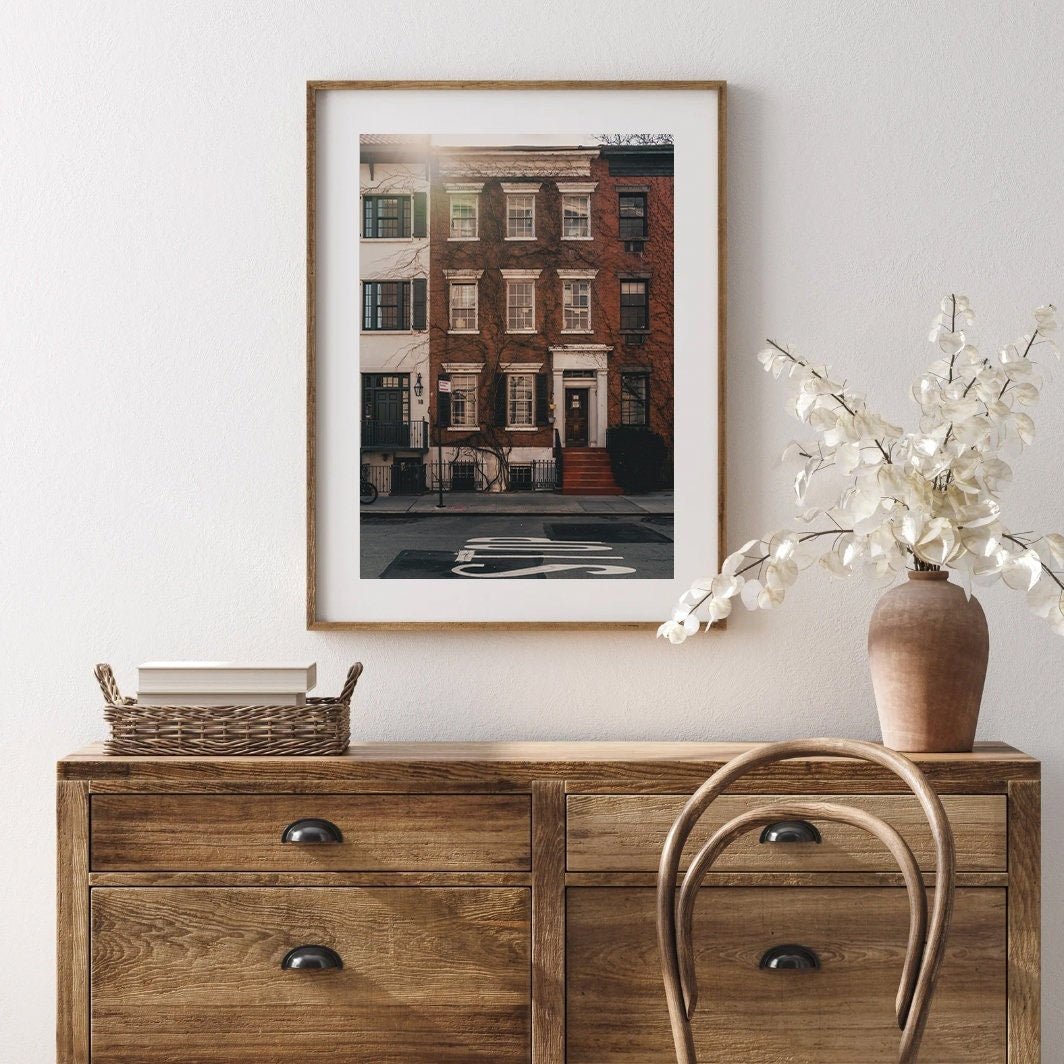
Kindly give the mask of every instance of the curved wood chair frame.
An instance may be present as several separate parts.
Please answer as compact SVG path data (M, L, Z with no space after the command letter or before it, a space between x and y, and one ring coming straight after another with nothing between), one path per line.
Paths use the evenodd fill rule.
M754 748L721 767L688 801L669 832L659 866L657 896L657 925L662 968L678 1064L698 1064L691 1025L698 998L693 945L693 912L701 884L716 859L731 842L755 827L785 819L805 819L848 823L880 837L900 865L910 901L910 923L908 944L896 1001L896 1015L902 1032L898 1064L913 1064L918 1053L946 944L954 900L955 857L953 835L941 801L917 766L899 753L871 743L848 740L816 739L776 743ZM869 761L883 766L903 780L918 799L931 829L936 851L936 887L929 925L923 880L910 847L891 826L865 811L830 803L788 801L770 804L739 815L718 829L692 860L677 898L680 859L691 832L712 802L734 781L753 770L778 761L811 756L841 756Z

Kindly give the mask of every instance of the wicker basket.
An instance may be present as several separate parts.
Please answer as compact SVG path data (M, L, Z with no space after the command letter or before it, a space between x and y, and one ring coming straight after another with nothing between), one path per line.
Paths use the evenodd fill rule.
M105 699L104 715L112 730L106 749L109 754L161 756L200 755L256 755L260 756L337 755L347 751L350 737L350 700L363 667L359 662L350 668L340 694L334 698L308 697L305 706L248 705L232 706L145 706L121 695L109 664L97 664L95 673Z

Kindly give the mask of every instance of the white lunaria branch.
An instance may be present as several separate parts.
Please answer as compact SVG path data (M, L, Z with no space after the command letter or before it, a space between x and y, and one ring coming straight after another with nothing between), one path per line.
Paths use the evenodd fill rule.
M1021 449L1035 441L1035 424L1029 410L1039 399L1047 359L1060 356L1054 337L1059 328L1056 309L1048 304L1034 310L1034 328L990 357L980 353L974 332L975 315L966 296L950 295L943 299L928 336L939 354L913 384L911 393L921 412L917 431L906 433L871 410L863 396L822 366L806 360L789 346L772 341L758 357L767 372L793 386L787 409L812 432L813 440L789 444L783 460L798 463L793 489L801 506L815 477L828 469L843 478L844 486L833 505L825 509L805 508L795 519L809 530L783 529L747 543L727 558L719 574L699 580L684 595L657 634L675 643L729 615L737 599L749 610L778 608L803 569L816 562L834 576L845 577L859 571L886 587L908 568L955 570L969 593L973 582L1000 581L1027 594L1031 609L1064 636L1064 534L1013 533L1003 520L998 492L1013 473L1001 456L1004 448Z

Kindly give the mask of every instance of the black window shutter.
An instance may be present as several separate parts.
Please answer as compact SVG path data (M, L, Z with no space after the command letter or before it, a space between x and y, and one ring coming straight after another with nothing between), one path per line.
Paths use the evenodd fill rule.
M427 278L415 278L412 282L412 329L421 331L427 329Z
M535 419L538 426L548 425L549 416L548 401L548 378L546 373L537 373L535 380Z
M500 427L505 427L507 423L507 377L503 374L496 374L494 383L495 389L494 403L495 409L495 424Z
M427 236L427 194L423 192L416 192L413 198L413 238L423 238Z

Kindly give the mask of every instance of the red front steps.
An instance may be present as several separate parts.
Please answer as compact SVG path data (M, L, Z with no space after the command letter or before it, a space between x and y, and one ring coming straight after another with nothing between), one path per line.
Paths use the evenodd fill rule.
M605 448L580 448L566 447L563 452L563 476L562 495L623 495L622 490L616 483L613 477L609 456Z

